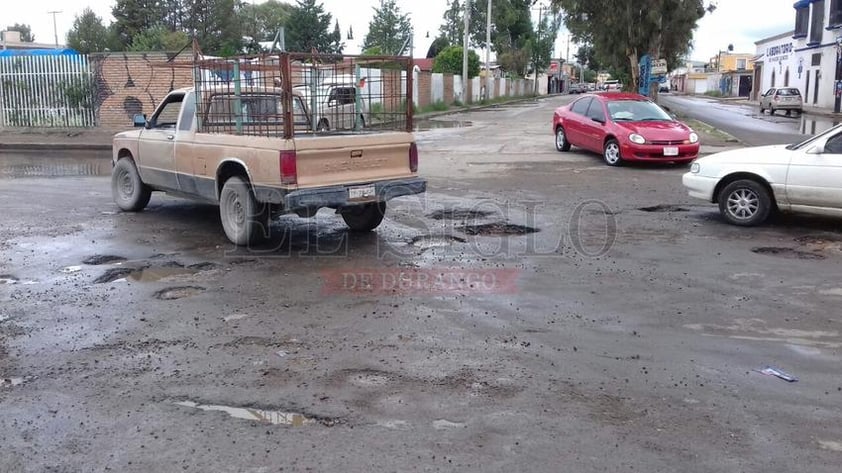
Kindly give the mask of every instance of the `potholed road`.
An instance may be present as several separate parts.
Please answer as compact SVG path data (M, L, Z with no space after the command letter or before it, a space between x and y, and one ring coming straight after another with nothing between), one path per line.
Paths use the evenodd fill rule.
M241 472L299 471L612 471L681 472L790 471L837 473L842 447L842 404L839 265L842 260L840 221L789 216L762 228L746 229L724 225L713 206L688 199L680 185L681 167L608 168L588 152L556 153L549 128L551 110L565 98L456 115L454 125L417 134L430 191L424 199L404 199L391 205L388 219L375 234L351 235L330 211L308 220L285 216L275 223L272 244L249 250L235 250L225 240L215 208L156 194L146 212L122 215L111 202L108 178L66 156L0 156L0 169L29 162L28 172L0 172L0 446L0 471ZM771 364L799 378L794 384L757 372ZM66 170L38 178L58 163Z

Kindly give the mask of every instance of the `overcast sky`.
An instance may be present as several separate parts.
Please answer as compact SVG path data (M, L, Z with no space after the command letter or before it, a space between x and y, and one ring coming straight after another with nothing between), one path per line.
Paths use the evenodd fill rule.
M790 30L794 24L793 0L718 0L718 8L715 13L702 19L696 32L694 50L691 57L700 60L706 60L733 43L736 51L754 53L756 40ZM88 5L108 23L113 20L110 13L114 0L2 0L2 27L16 22L30 24L38 42L52 43L54 39L52 16L47 12L56 10L63 12L56 15L59 41L63 43L66 32L71 26L75 15L79 14ZM415 43L417 57L423 57L438 31L448 0L396 0L402 10L410 13L416 30ZM346 53L357 53L367 30L373 7L379 4L379 0L323 0L324 7L339 21L344 35L349 25L353 26L355 40L346 42ZM555 56L565 57L566 53L566 35L563 31L557 40ZM245 0L254 3L261 3L266 0ZM571 57L575 49L575 44L571 49ZM537 18L537 8L532 14Z

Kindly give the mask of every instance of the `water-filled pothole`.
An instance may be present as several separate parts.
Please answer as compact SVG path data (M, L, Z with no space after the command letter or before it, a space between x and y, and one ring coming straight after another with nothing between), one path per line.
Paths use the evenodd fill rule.
M442 209L435 211L428 215L428 217L437 220L457 220L480 219L493 215L495 212L473 209L447 208L449 209Z
M442 129L461 128L470 127L474 124L470 121L448 120L419 120L415 122L414 131L426 131L436 129Z
M174 403L175 405L192 408L204 411L212 411L223 412L234 418L258 422L266 424L295 426L294 427L320 424L328 427L336 425L339 421L333 418L309 416L300 413L250 408L200 404L192 401L181 401Z
M526 226L507 223L488 223L490 224L472 225L467 225L458 229L469 235L480 235L484 236L497 235L523 235L538 232L540 229Z
M174 287L161 290L155 293L154 296L156 299L169 301L170 300L175 300L194 296L200 294L206 290L205 288L196 286L184 286L180 287Z
M676 205L660 204L655 206L643 207L637 209L646 212L653 213L664 212L689 212L688 208Z
M820 260L825 259L825 256L817 253L807 252L785 247L758 247L751 250L753 253L775 256L791 259L810 260Z
M117 281L121 279L124 279L137 270L133 268L112 268L107 270L100 276L94 280L94 284L105 284Z

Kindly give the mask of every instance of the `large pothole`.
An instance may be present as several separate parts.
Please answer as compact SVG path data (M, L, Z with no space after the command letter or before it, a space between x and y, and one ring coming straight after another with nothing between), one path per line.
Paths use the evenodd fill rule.
M523 235L537 232L540 230L535 228L526 226L507 223L487 223L489 224L467 225L458 229L468 235L477 236L475 235L486 236L517 235Z
M429 214L428 217L437 220L464 220L479 219L494 215L495 212L475 209L451 208L441 209Z
M310 416L301 413L243 407L236 407L220 405L202 404L190 401L181 401L173 403L176 405L200 410L208 412L223 412L236 419L248 420L265 424L280 425L284 425L296 427L312 425L321 425L331 427L341 422L337 418Z
M87 265L103 265L126 261L127 259L123 257L114 255L93 255L83 260L83 263Z
M826 256L816 253L798 250L793 248L781 247L758 247L751 250L753 253L775 256L789 259L810 260L820 260L825 259Z
M200 294L206 290L205 288L197 286L184 286L180 287L174 287L161 290L156 292L154 296L156 299L168 301L191 297Z
M688 208L676 205L660 204L655 206L643 207L637 209L644 212L653 213L658 213L681 212L689 212Z

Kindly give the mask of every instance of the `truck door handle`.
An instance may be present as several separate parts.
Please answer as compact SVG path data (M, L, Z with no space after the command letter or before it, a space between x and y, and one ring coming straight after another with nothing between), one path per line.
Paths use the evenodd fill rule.
M174 135L167 135L167 140L172 140L174 139Z

